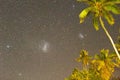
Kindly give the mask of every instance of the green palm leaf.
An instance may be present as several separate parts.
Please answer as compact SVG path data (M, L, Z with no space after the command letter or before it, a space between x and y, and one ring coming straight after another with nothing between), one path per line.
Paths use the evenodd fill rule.
M114 19L112 15L112 14L106 11L103 11L103 16L111 26L112 25L116 22L114 22Z
M76 0L79 2L84 2L88 4L93 4L95 2L92 0Z
M107 11L110 11L115 14L120 14L120 8L116 5L106 5L105 7L104 5L104 9Z
M85 22L84 21L84 20L90 11L91 11L92 7L88 7L86 8L79 14L80 22L81 23Z
M95 29L98 30L99 30L99 22L98 17L93 17L93 24Z
M86 0L76 0L79 2L88 1Z
M103 5L111 5L120 4L120 0L108 0L110 1L105 1L107 2Z

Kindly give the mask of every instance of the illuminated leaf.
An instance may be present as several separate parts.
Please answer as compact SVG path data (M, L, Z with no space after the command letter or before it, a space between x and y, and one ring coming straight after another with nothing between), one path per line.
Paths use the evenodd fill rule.
M98 17L93 17L93 24L95 29L98 30L99 30L99 24Z
M115 14L120 14L120 8L118 6L114 5L108 5L104 6L104 9L108 11L110 11Z
M84 20L92 8L91 7L87 7L89 8L86 8L79 14L80 22L81 23L85 22L84 21Z
M99 64L97 69L99 70L105 66L105 65L104 61L97 61L98 63Z
M113 16L109 13L105 11L104 12L104 17L110 25L113 25L114 24L114 20Z

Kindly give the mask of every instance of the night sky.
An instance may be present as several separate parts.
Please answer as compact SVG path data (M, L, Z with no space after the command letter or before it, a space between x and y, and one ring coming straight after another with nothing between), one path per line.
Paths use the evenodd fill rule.
M95 53L99 53L100 50L104 48L113 50L111 45L103 30L102 31L101 27L99 31L95 31L94 27L92 26L91 17L88 17L83 24L79 24L79 18L78 16L80 12L86 6L83 4L77 3L76 0L0 0L0 80L62 80L66 77L72 72L73 68L80 65L75 60L79 55L80 49L84 49L88 50L90 55L92 55ZM109 31L115 42L117 41L117 37L119 34L118 28L120 28L119 24L118 26L120 20L120 16L114 16L116 22L114 26L112 27L107 24L106 23L106 27Z

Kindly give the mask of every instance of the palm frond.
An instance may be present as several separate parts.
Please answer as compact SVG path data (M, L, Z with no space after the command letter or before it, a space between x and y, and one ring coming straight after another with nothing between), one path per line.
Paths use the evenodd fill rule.
M97 30L95 31L99 30L99 22L98 17L95 17L94 15L93 20L93 22L94 28Z
M110 0L105 3L103 4L106 5L111 5L120 4L120 0Z
M90 5L94 3L94 1L92 0L76 0L79 2L84 2Z
M116 22L114 22L114 19L112 15L112 14L106 11L103 11L103 16L111 26L112 25Z
M92 7L89 7L85 8L80 14L79 13L80 23L83 23L85 18L86 18L89 12L91 11Z
M120 14L120 8L116 5L107 5L103 7L106 11L109 11L115 14Z

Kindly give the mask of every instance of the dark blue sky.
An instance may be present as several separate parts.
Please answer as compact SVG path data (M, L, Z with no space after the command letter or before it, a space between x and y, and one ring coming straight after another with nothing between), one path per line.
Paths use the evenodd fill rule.
M112 49L112 46L109 41L102 29L98 30L100 31L95 31L94 27L92 26L91 17L88 17L84 23L83 24L79 24L79 18L78 16L80 12L83 8L85 8L84 4L80 4L73 0L23 0L0 0L0 80L62 80L69 75L74 67L79 66L75 60L76 57L79 56L79 53L81 49L85 49L89 51L91 55L95 53L99 53L100 50L104 48L107 49ZM120 18L119 19L120 16L115 16L116 24L112 27L106 24L109 31L111 35L115 41L116 42L118 34L118 28L120 28L119 24Z

